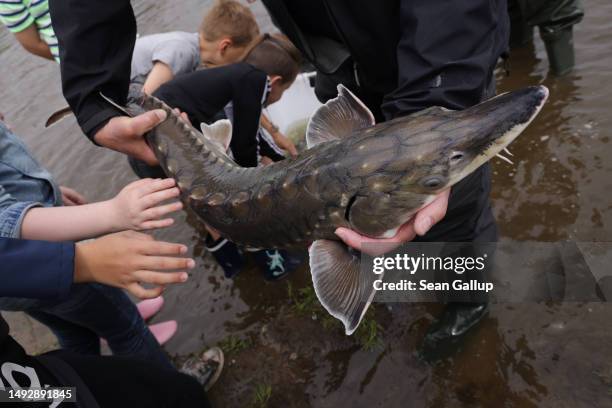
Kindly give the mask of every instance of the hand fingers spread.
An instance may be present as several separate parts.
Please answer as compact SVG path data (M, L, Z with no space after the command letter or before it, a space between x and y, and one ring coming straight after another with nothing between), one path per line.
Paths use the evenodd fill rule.
M145 230L159 229L168 227L174 223L174 220L170 218L166 219L153 221L147 221L140 224L140 229Z
M177 186L172 188L169 188L149 194L141 198L141 203L144 204L144 209L150 208L155 206L162 202L172 198L176 198L180 195L180 191Z
M124 190L131 189L139 189L143 188L148 185L154 181L154 179L150 178L143 178L145 179L140 179L132 182L128 184L128 185L124 187Z
M188 269L192 269L195 265L195 260L188 258L168 257L152 256L148 256L143 258L140 264L143 269L152 270L169 270Z
M154 220L159 218L167 214L177 211L181 210L183 208L183 204L180 202L174 202L172 203L147 209L146 211L143 211L142 215L145 220Z
M164 285L176 283L181 283L185 282L188 278L188 274L185 272L175 272L171 273L165 272L139 271L134 273L134 277L140 282L142 282L157 285Z
M137 283L133 283L125 287L131 294L141 299L149 299L154 298L160 296L164 289L163 285L154 288L146 289Z
M139 186L139 193L141 197L152 193L165 190L170 189L176 185L175 179L170 178L164 179L150 179L150 181Z

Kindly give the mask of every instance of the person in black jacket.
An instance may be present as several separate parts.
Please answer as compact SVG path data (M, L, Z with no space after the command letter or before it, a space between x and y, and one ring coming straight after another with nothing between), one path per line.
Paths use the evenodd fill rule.
M500 0L452 1L389 0L382 2L363 0L262 0L275 23L317 69L315 92L322 103L336 96L338 84L343 83L368 106L379 122L410 114L432 106L440 106L451 109L464 109L494 95L494 69L499 58L507 49L509 30L506 1ZM401 229L395 240L444 241L477 241L486 242L497 241L497 232L488 197L490 188L490 168L486 164L448 191L439 195L436 200L417 214L413 223ZM447 305L446 311L425 338L426 343L437 343L458 338L476 324L487 312L487 304L454 304ZM349 230L340 229L336 233L348 244L357 248L369 239Z
M494 93L493 68L509 42L506 0L453 1L424 2L416 0L391 0L383 2L364 0L297 0L293 1L265 0L265 4L278 26L314 65L319 73L316 88L317 94L322 101L336 96L336 83L343 83L368 105L379 121L411 113L435 105L458 109L473 105ZM100 92L122 104L127 98L131 56L136 34L136 23L129 0L50 0L50 10L55 31L59 41L63 92L84 132L96 143L122 152L153 165L158 163L142 135L166 117L159 109L129 119L100 98ZM488 197L490 182L489 166L485 165L448 191L442 194L388 240L398 244L422 235L424 240L469 241L494 241L497 235ZM437 338L463 334L486 313L486 305L456 306L441 319L446 322L431 338ZM365 238L346 228L336 232L349 246L359 249Z
M85 2L77 0L50 0L50 10L54 27L60 46L61 72L63 93L84 133L95 143L120 152L153 166L159 164L153 152L145 141L143 135L166 118L164 110L154 110L132 118L125 116L122 112L108 104L99 94L102 93L120 104L125 104L128 94L131 57L136 36L136 22L129 0L89 0ZM413 238L416 231L424 232L442 217L446 208L447 194L416 215L415 228L410 222L401 228L396 236L390 239L373 241L379 242L388 241L398 244ZM360 249L360 242L350 230L342 229L339 233L348 245ZM336 62L336 58L330 58L332 65ZM322 43L330 43L321 37ZM376 12L371 16L375 17L380 14ZM367 8L377 8L371 4Z

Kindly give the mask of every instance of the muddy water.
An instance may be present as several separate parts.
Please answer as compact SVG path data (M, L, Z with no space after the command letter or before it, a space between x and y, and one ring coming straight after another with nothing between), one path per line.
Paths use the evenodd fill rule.
M286 284L266 285L257 271L250 267L235 281L226 281L204 250L196 220L179 213L174 227L154 233L158 238L189 243L198 265L187 284L166 290L167 305L156 320L177 319L181 330L167 345L168 352L181 357L232 336L250 342L248 348L228 354L228 367L211 397L218 406L244 406L252 402L256 391L270 386L269 406L316 406L513 407L612 407L612 358L611 307L606 304L518 304L493 306L490 315L455 355L433 366L420 362L414 352L430 322L441 309L435 305L394 305L392 311L379 305L375 313L381 325L382 346L373 351L362 350L353 338L346 338L337 326L326 328L320 322L293 312L295 306L288 298ZM612 146L609 133L612 128L611 22L612 3L604 0L585 0L587 16L576 32L577 70L563 79L548 78L546 57L541 43L513 53L510 76L498 78L500 91L542 83L550 88L552 97L537 120L511 148L515 158L515 166L494 159L493 203L502 235L514 239L612 241ZM91 145L70 117L47 131L41 127L49 113L63 105L57 66L24 53L4 29L0 29L0 111L61 183L79 189L92 200L108 199L134 178L123 156ZM204 2L192 0L133 2L141 34L172 30L195 30ZM294 288L308 285L308 273L304 269L292 279ZM253 6L264 27L271 27L259 2Z

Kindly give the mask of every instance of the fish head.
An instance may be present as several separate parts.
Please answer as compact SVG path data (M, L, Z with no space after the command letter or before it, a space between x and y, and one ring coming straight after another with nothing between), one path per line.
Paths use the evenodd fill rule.
M400 128L396 134L401 140L401 152L405 153L393 167L403 166L406 170L400 184L413 192L425 195L434 195L454 185L507 147L521 133L540 111L548 96L548 89L543 86L535 86L502 94L472 107L459 111L452 111L441 108L431 108L408 118L405 127L409 130L403 133ZM402 122L398 121L393 126L401 128Z

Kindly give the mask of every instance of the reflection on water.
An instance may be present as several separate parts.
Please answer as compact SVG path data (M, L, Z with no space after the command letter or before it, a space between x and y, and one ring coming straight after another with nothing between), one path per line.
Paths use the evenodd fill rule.
M179 321L179 332L166 347L170 353L184 355L214 344L231 334L252 341L250 348L228 358L227 369L211 397L220 406L243 406L250 403L254 386L264 383L272 385L271 406L385 406L446 407L465 406L554 407L611 406L610 393L612 389L612 336L609 329L611 308L606 304L518 304L493 306L489 318L467 339L459 353L433 367L420 361L415 351L426 329L440 310L440 305L377 305L376 316L383 329L384 347L371 352L362 350L337 328L325 329L320 322L292 314L285 283L266 284L256 269L245 270L235 282L228 281L204 250L198 221L184 213L177 215L174 227L154 233L158 238L189 243L198 263L187 284L166 289L166 306L156 320L172 318ZM612 93L610 89L612 3L604 0L586 0L587 16L575 33L577 68L574 74L560 79L547 77L547 63L542 45L513 52L510 77L499 76L498 90L503 91L540 83L549 87L551 96L539 117L510 148L514 155L514 166L494 159L493 204L502 235L513 239L611 241L612 209L612 148L610 141ZM80 189L92 200L106 199L117 193L121 187L134 178L123 156L91 145L81 133L72 117L47 130L41 127L49 114L63 105L57 65L26 55L4 29L0 29L1 90L0 111L61 183ZM195 30L201 17L197 11L209 2L190 0L166 1L132 1L142 34L173 30ZM308 271L302 270L291 280L296 288L308 285ZM267 29L271 28L259 1L252 6Z

